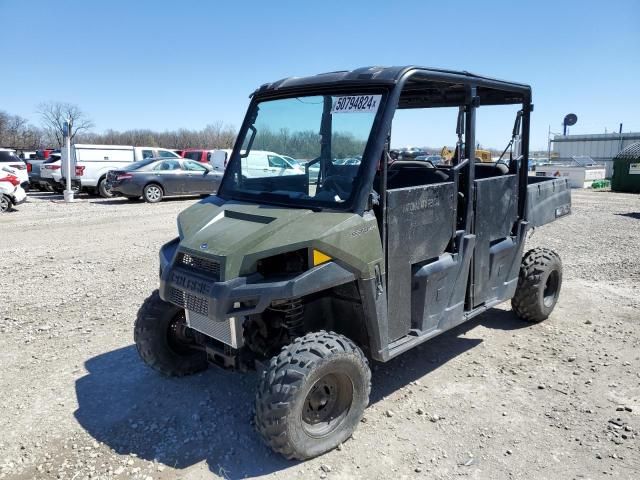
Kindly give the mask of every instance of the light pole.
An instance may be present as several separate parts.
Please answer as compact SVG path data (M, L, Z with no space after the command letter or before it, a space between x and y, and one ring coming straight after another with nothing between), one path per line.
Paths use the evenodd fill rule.
M63 172L65 176L66 184L66 188L63 193L65 202L70 203L74 201L74 193L71 186L71 176L72 172L71 151L70 139L72 130L72 122L69 117L65 122L63 130L63 134L65 138L65 142L66 154L64 159Z

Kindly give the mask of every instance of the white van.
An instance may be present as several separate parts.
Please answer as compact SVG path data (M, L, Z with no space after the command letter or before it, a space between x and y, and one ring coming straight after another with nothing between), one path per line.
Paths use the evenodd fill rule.
M247 157L241 159L243 175L249 178L257 178L271 176L294 175L305 174L304 168L294 158L269 151L251 150ZM224 150L214 150L211 159L211 164L215 171L223 172L229 160L231 154L231 150Z
M109 170L119 169L132 162L150 158L181 158L174 151L164 148L105 145L74 144L71 149L72 161L71 178L74 183L80 183L79 187L83 189L96 190L104 199L112 196L106 186L106 176ZM63 148L63 154L67 150Z

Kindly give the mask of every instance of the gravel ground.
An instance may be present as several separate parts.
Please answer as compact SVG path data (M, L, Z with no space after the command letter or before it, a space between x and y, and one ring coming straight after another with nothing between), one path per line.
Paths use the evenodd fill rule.
M266 476L281 478L414 478L529 479L640 478L640 196L583 191L573 193L573 215L535 232L528 245L546 245L558 251L565 264L563 292L552 318L534 326L517 321L506 304L385 364L374 365L371 405L354 436L337 450L303 464L283 460L261 444L250 423L256 375L234 373L212 368L203 374L181 379L163 379L140 362L132 342L132 326L138 307L157 285L157 252L161 244L176 235L175 215L196 200L172 200L156 205L84 198L72 206L54 201L60 196L37 193L15 211L0 217L0 258L4 272L0 295L0 478L98 478L165 479L236 478Z

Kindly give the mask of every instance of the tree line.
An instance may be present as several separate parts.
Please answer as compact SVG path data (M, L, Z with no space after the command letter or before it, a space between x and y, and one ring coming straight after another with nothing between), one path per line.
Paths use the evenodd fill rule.
M298 131L292 132L288 129L284 128L276 132L262 127L257 132L252 146L253 150L263 150L276 152L300 159L313 159L319 156L321 151L321 137L316 130ZM362 155L367 141L355 138L351 132L333 131L331 142L331 154L333 158L348 158Z
M210 124L201 129L185 129L169 130L160 132L148 129L134 129L119 131L111 129L98 133L91 131L94 125L91 119L76 105L59 102L49 102L38 105L37 112L41 123L37 126L31 124L26 118L0 110L0 146L20 150L36 150L44 148L62 148L64 125L68 117L72 121L71 138L72 143L149 146L174 149L201 148L232 148L237 133L234 127L220 122Z

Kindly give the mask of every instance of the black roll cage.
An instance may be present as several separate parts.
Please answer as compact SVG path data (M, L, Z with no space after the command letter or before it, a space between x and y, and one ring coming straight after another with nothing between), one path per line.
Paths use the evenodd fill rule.
M252 122L252 116L256 106L261 101L311 95L384 92L383 100L372 126L371 133L363 154L361 178L355 188L354 196L349 209L360 215L369 208L369 199L378 164L381 164L381 177L386 178L388 143L393 118L397 109L451 107L459 106L464 110L464 158L458 158L453 165L457 171L469 165L466 198L473 199L473 190L475 151L475 132L476 108L485 105L522 105L520 120L522 132L521 139L521 155L518 159L518 217L523 220L526 206L530 131L530 114L533 110L530 86L481 76L464 71L460 72L415 66L402 67L367 67L348 72L336 72L301 78L293 77L262 85L251 96L251 102L234 146L232 157L240 153L242 142ZM469 232L473 213L471 208L466 208L465 230ZM225 174L221 187L221 196L224 196ZM380 191L383 202L386 192Z

